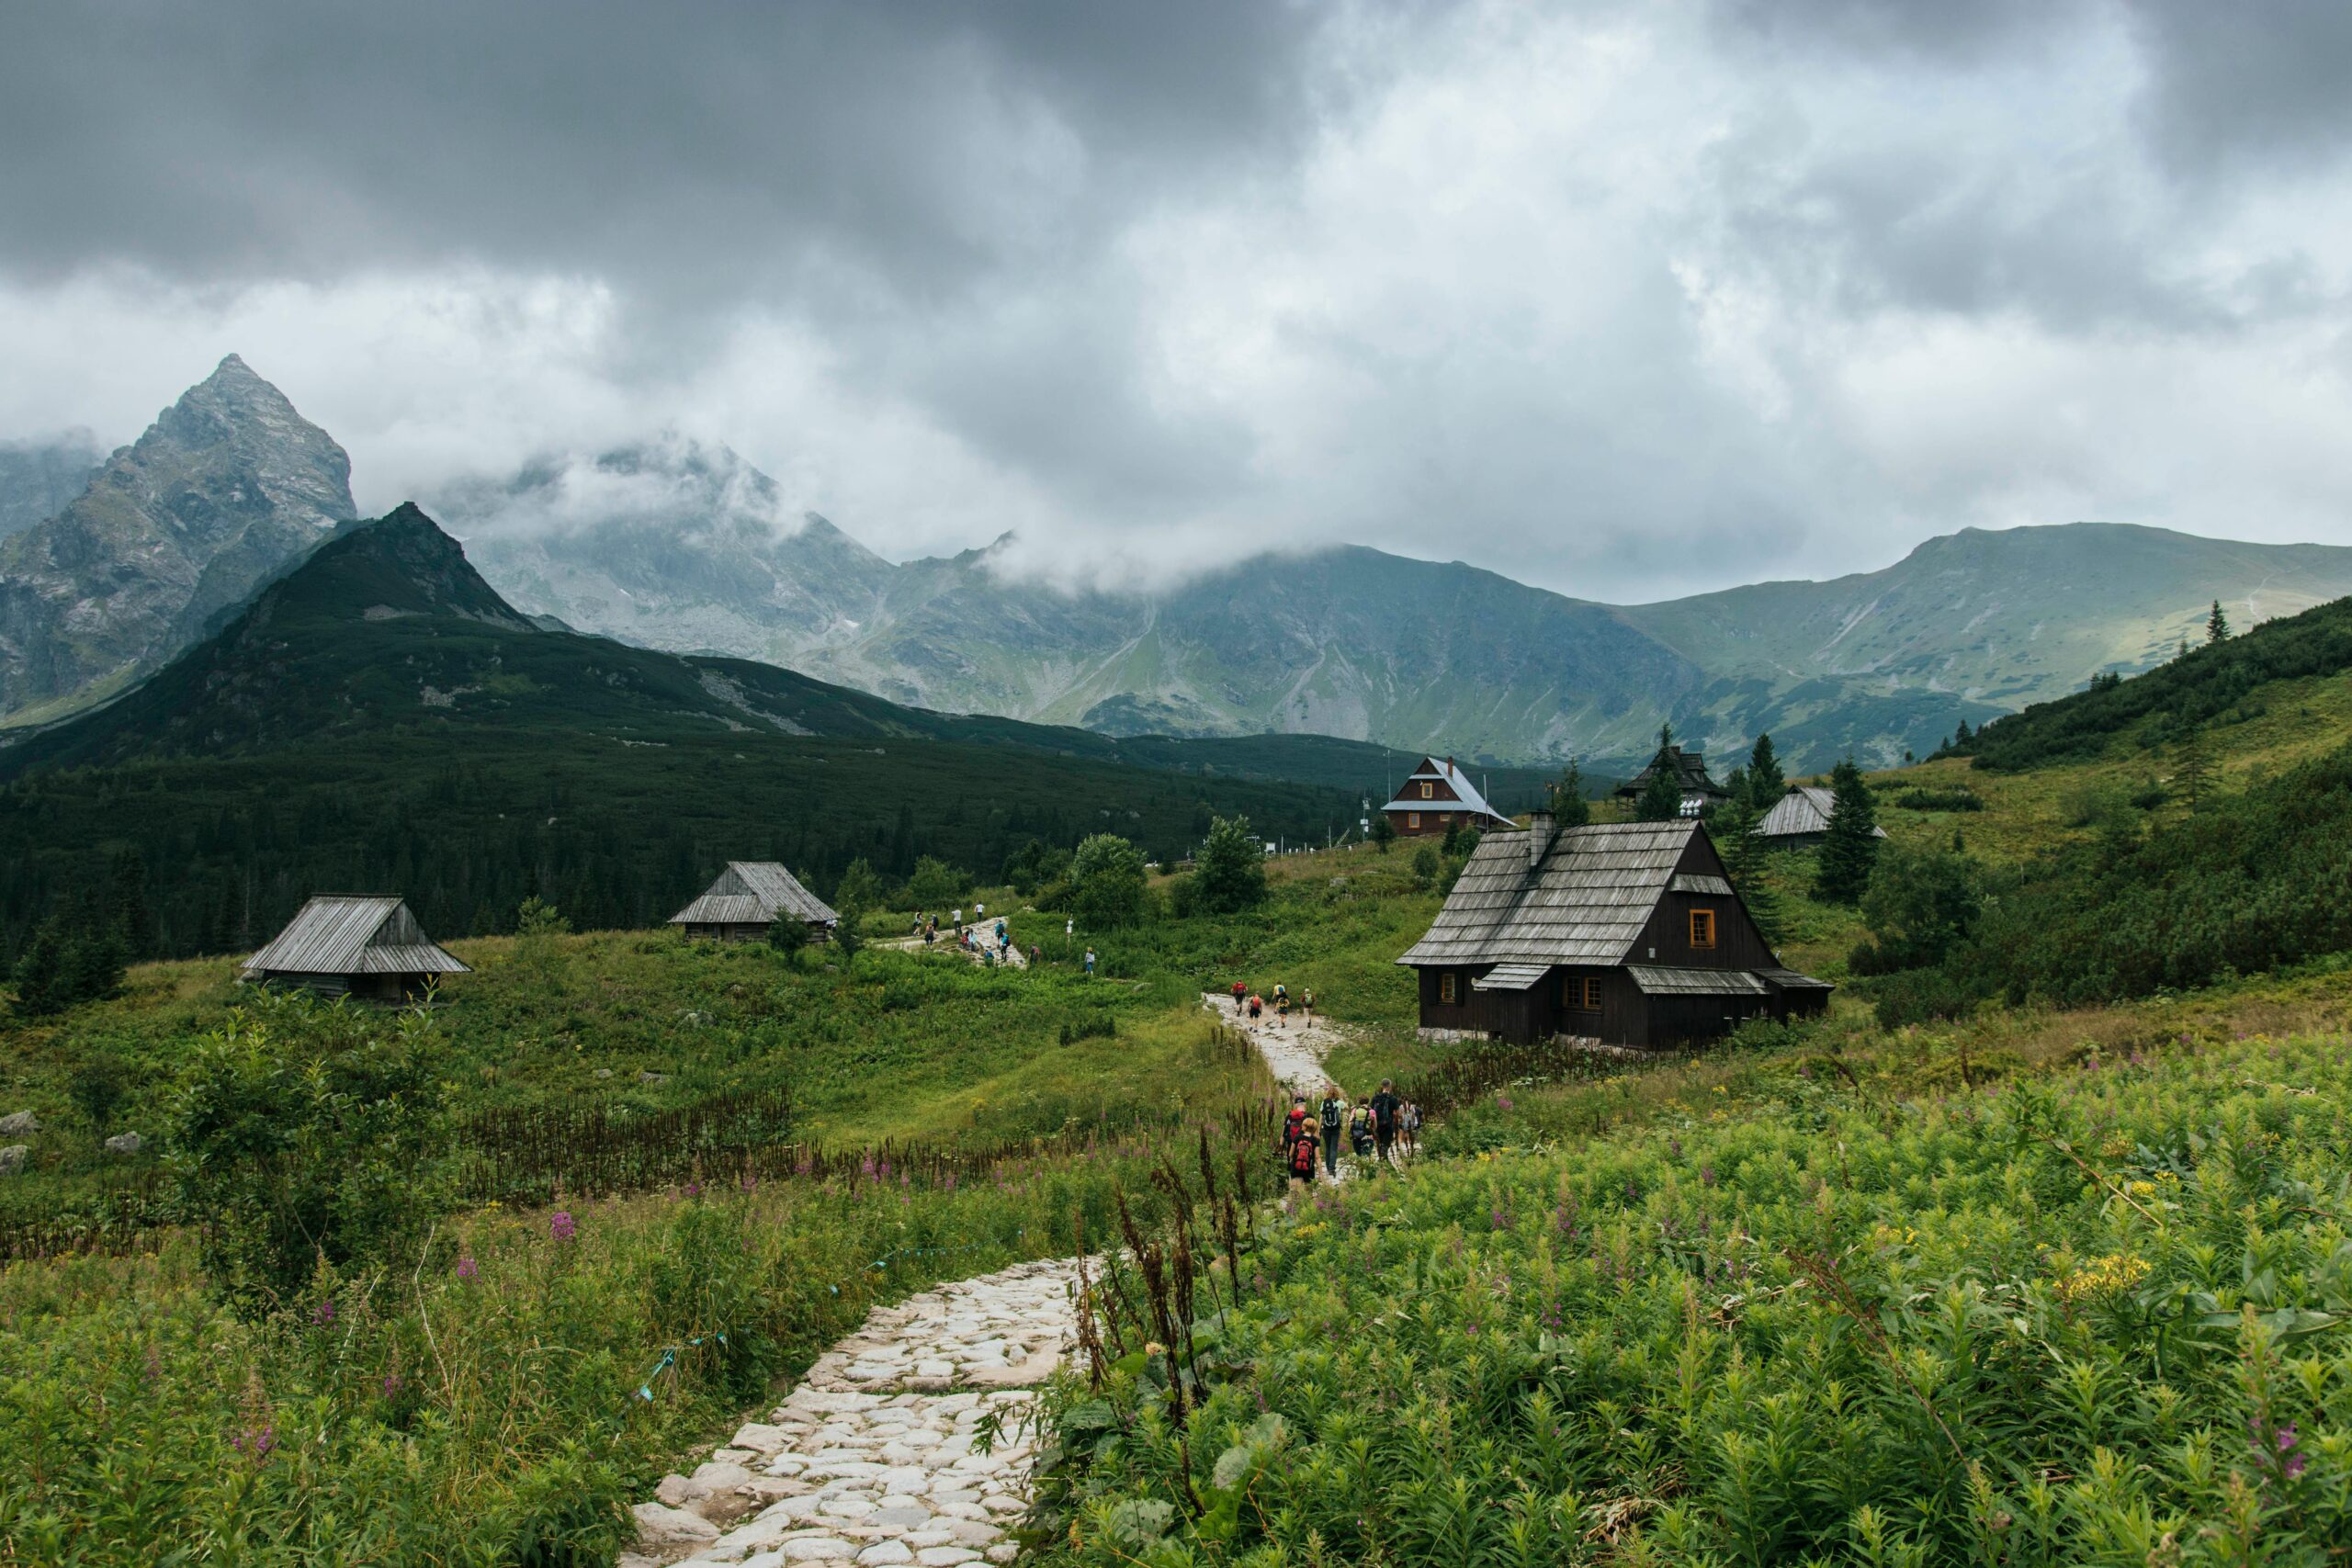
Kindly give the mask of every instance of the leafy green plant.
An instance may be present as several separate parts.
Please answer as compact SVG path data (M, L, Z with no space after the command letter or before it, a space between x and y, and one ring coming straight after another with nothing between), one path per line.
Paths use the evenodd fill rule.
M1196 857L1193 882L1194 905L1201 913L1231 914L1257 907L1266 898L1265 855L1246 818L1218 818L1214 821Z
M355 1007L266 994L198 1044L174 1096L164 1142L185 1213L201 1226L205 1264L216 1291L253 1316L287 1307L322 1280L405 1264L448 1201L443 1085L437 1074L440 1049L424 1011L405 1012L391 1028Z
M1082 841L1073 856L1068 878L1070 908L1091 928L1115 928L1132 924L1143 914L1147 877L1143 856L1132 842L1116 835L1097 832Z

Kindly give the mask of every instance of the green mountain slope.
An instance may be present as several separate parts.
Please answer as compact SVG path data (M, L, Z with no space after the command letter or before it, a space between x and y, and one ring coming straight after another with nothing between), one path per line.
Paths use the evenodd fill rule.
M780 857L825 887L854 857L901 874L923 853L990 873L1031 837L1069 845L1090 831L1118 830L1162 859L1185 853L1216 814L1246 813L1263 833L1312 843L1344 830L1396 760L1380 749L1316 738L1130 741L1081 730L924 712L745 660L679 657L539 626L504 604L428 517L407 506L382 521L345 528L220 631L112 704L0 747L0 937L12 952L41 913L101 883L109 858L130 850L156 868L160 953L221 951L258 941L313 891L379 888L409 894L428 924L451 932L497 929L526 893L548 894L585 925L657 924L729 858Z

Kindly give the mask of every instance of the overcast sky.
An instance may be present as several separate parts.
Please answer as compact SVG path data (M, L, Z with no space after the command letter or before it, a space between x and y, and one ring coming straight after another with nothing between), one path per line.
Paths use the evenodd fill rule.
M0 11L0 436L84 426L116 443L234 349L351 450L357 499L371 513L470 473L671 430L734 446L809 507L894 557L960 549L1017 527L1028 562L1121 575L1340 539L1486 566L1575 594L1621 600L1876 567L1952 528L2107 518L2243 537L2352 542L2352 6L1815 1L1555 6L1184 4L643 5L642 0L60 3Z

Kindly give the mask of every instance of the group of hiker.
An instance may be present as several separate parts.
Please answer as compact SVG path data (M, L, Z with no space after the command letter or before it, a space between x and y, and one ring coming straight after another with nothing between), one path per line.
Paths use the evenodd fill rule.
M1012 963L1013 953L1007 921L1001 915L991 923L986 918L984 903L976 907L974 921L967 925L961 907L955 908L949 918L951 941L988 966ZM921 913L916 917L913 931L928 948L939 940L940 917L933 913ZM1042 957L1040 950L1033 943L1023 955L1033 965Z
M1283 1166L1291 1181L1304 1186L1316 1180L1318 1159L1326 1178L1337 1178L1342 1136L1358 1157L1373 1157L1387 1165L1414 1153L1420 1119L1419 1107L1396 1096L1392 1080L1383 1078L1378 1091L1368 1101L1351 1107L1337 1085L1327 1082L1319 1105L1311 1115L1306 1093L1296 1094L1279 1137Z
M1303 988L1295 1003L1285 985L1279 983L1274 986L1271 998L1261 996L1250 988L1246 982L1237 980L1230 988L1236 1016L1245 1016L1254 1024L1271 1010L1279 1027L1285 1028L1294 1004L1301 1010L1304 1022L1313 1021L1314 998L1311 988Z

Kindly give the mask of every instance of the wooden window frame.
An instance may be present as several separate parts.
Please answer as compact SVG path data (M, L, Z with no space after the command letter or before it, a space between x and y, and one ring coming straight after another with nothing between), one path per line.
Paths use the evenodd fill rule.
M1712 908L1692 908L1689 912L1690 943L1693 950L1711 951L1718 945L1719 925L1716 911Z
M1434 784L1430 782L1422 782L1419 786L1419 798L1426 800L1434 799Z
M1419 829L1421 825L1421 814L1418 812L1408 812L1408 827L1412 829Z
M1566 1010L1582 1012L1599 1012L1602 1009L1600 978L1596 976L1572 976L1562 978L1563 1006Z
M1442 970L1439 978L1439 1001L1441 1005L1459 1005L1459 980L1455 970Z

